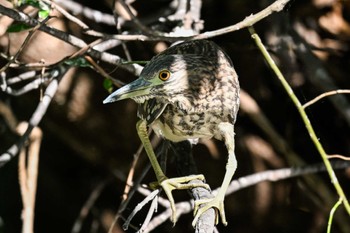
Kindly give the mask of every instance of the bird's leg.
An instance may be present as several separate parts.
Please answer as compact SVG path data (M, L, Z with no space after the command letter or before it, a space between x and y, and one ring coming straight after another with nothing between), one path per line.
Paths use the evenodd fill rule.
M151 163L152 167L154 171L158 182L160 183L165 180L167 179L167 178L163 172L157 160L156 156L154 152L150 141L148 136L147 129L147 122L144 120L139 120L136 125L137 131L140 139L148 156Z
M200 216L206 211L211 208L215 208L216 211L219 212L223 225L227 225L224 208L224 199L226 191L234 174L237 167L237 162L234 149L235 151L234 129L233 125L227 122L222 122L224 123L220 123L218 127L222 137L224 139L228 152L228 160L226 166L226 171L223 182L217 195L212 199L204 200L200 200L195 202L194 213L195 217L192 224L194 228ZM218 212L216 215L216 224L218 224Z
M147 122L144 120L139 120L136 125L138 134L146 152L148 156L157 179L158 185L162 187L166 194L170 203L172 211L171 221L175 224L176 222L176 211L174 199L172 195L172 191L176 189L189 189L199 187L201 187L209 189L209 186L206 184L187 184L189 181L197 179L204 180L204 175L197 175L181 177L173 178L170 179L166 177L159 164L156 156L154 152L150 141L148 137L147 128Z

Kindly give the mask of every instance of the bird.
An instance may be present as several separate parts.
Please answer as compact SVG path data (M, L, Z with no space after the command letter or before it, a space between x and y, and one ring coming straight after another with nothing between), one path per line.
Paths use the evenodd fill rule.
M228 156L225 173L222 184L217 195L212 199L196 201L194 208L194 218L192 224L194 228L200 216L208 209L214 208L216 214L215 221L217 225L220 217L223 224L227 225L224 207L224 199L226 191L237 167L237 161L235 153L235 138L234 127L240 102L239 96L240 88L238 77L230 57L214 42L207 40L192 40L179 43L170 47L152 58L144 67L138 79L118 89L107 97L103 102L104 104L126 99L133 99L138 105L138 115L140 119L136 125L138 134L148 156L156 176L158 185L164 190L169 200L172 211L171 220L175 226L176 220L176 209L172 191L178 189L189 189L198 187L210 188L204 183L198 185L188 184L189 181L196 179L205 180L203 175L197 175L169 178L163 172L157 160L148 136L148 128L152 128L157 135L173 142L188 140L208 139L213 138L224 141L228 152Z

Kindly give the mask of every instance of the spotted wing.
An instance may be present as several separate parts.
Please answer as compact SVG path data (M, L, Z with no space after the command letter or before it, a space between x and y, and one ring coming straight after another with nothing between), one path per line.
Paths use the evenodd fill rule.
M138 117L139 117L146 120L148 125L154 122L162 113L167 105L168 104L162 103L161 103L154 98L155 99L150 99L139 105L138 110Z

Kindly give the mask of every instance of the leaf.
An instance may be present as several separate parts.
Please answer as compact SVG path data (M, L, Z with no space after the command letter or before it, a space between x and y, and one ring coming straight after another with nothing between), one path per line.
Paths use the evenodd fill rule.
M7 30L8 33L19 32L30 29L31 28L33 27L28 25L27 25L23 23L18 23L20 24L14 24L9 26Z
M44 19L48 17L49 16L50 10L40 10L38 13L39 18Z
M19 5L29 5L39 9L38 15L40 19L44 19L48 17L51 9L50 5L46 3L39 0L23 0L19 2Z
M71 66L86 67L92 67L90 63L83 57L76 57L78 58L73 58L65 61L64 63Z
M113 90L113 83L111 79L104 79L103 86L110 94Z

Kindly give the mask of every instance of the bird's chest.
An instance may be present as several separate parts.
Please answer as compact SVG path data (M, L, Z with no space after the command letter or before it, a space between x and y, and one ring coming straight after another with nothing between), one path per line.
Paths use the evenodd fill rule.
M151 124L152 129L156 132L156 134L174 142L182 141L188 139L206 138L210 138L214 136L216 127L219 122L220 124L220 116L209 112L186 112L171 105L168 105L164 110L162 114Z

